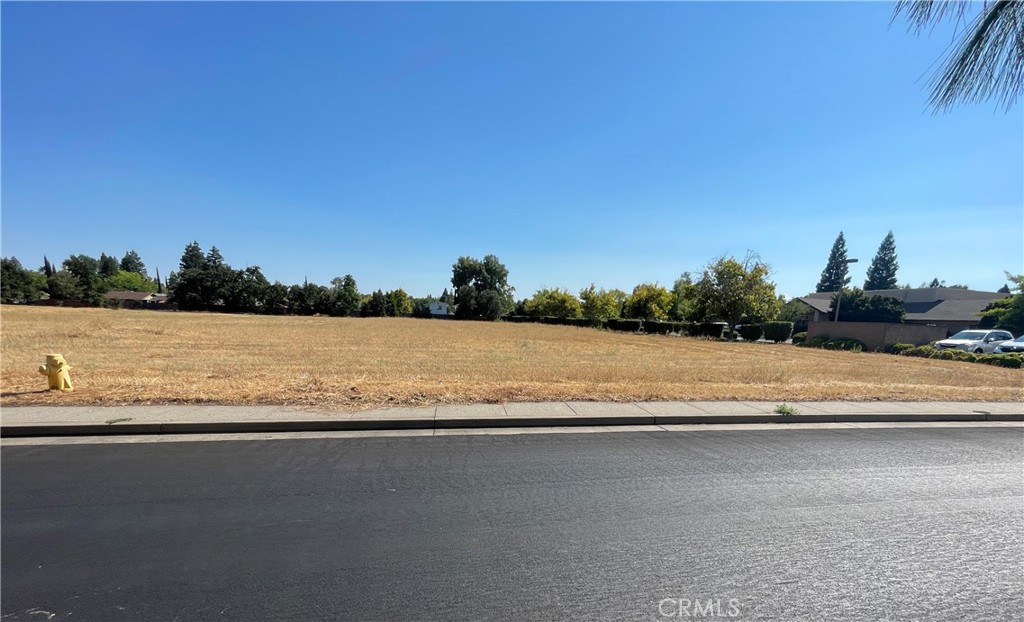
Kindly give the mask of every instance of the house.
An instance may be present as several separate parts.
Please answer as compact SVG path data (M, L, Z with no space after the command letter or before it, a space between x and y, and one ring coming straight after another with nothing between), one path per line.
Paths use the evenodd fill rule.
M905 314L904 323L945 327L948 335L964 329L977 327L981 311L994 301L1007 297L1002 293L953 288L926 288L879 290L866 290L864 296L885 296L898 299L903 303ZM813 321L828 321L831 310L831 301L835 294L826 292L810 294L796 299L811 307L814 312Z
M438 301L433 301L429 303L429 312L431 317L447 317L449 314L449 305L446 303Z
M153 306L165 304L167 302L168 296L164 294L118 290L111 290L104 295L106 300L119 305L125 308L152 308Z

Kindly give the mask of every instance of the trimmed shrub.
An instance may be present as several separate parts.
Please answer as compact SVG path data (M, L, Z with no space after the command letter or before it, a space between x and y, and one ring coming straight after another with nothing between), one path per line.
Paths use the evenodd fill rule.
M807 339L807 332L797 332L792 337L792 343L795 345L799 345L804 343Z
M913 344L901 343L895 343L885 347L884 351L891 354L899 355L915 347Z
M827 340L823 347L829 350L839 350L857 352L863 351L866 347L864 343L858 340L850 338L839 338Z
M645 320L643 325L646 333L650 334L654 334L681 333L685 328L684 324L680 322Z
M863 351L866 347L864 343L858 340L849 338L840 338L832 339L825 335L819 335L797 345L804 347L808 347L821 348L831 350L838 350L858 352Z
M1015 369L1021 369L1024 364L1024 359L1018 355L1010 354L987 354L978 356L975 362L1003 367Z
M699 323L689 324L688 331L691 336L703 337L722 338L727 325L722 323L710 322L703 322Z
M798 344L802 347L807 347L822 348L828 342L830 338L826 335L819 335L812 338L806 340Z
M740 337L746 341L757 341L765 333L761 324L743 324L738 330Z
M762 324L764 339L777 343L784 342L792 336L794 325L792 322L780 321L773 321Z
M627 332L638 332L641 326L641 320L635 319L614 318L607 320L606 324L607 328L618 331Z
M938 351L930 344L913 347L907 350L903 351L901 355L906 356L929 358L933 357Z

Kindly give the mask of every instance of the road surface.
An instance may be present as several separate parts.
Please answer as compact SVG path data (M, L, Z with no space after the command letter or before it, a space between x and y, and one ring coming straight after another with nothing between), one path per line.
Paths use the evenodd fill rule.
M908 429L732 431L337 439L4 447L2 453L2 564L0 610L1 620L570 620L632 620L726 619L747 620L1021 620L1024 614L1024 434L1018 428L933 428Z

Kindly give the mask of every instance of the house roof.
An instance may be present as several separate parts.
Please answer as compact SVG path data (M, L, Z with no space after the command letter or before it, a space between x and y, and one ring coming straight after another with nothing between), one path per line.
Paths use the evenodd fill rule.
M112 290L105 293L105 298L113 300L125 300L142 301L149 300L153 294L146 292L138 292L122 290Z
M123 290L113 290L105 293L105 298L110 300L131 301L166 302L168 297L166 294L162 294L143 292L139 292Z
M915 289L869 290L864 292L865 296L886 296L899 299L903 303L906 314L905 321L972 321L977 320L981 311L994 300L1005 298L1007 294L955 288L919 288ZM831 303L834 293L825 292L811 294L797 299L822 313L831 312Z
M799 301L809 306L816 311L823 313L828 313L831 309L831 299L834 294L811 294L811 295L795 298Z

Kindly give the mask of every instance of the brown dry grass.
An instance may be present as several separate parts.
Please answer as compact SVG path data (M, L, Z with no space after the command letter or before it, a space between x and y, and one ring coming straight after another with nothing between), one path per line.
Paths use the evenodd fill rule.
M397 319L345 319L322 317L275 317L89 309L0 307L1 404L221 403L226 404L292 404L356 410L379 405L562 400L634 401L639 400L1024 400L1023 372L969 363L906 358L882 354L834 352L767 344L725 343L685 338L634 335L560 326ZM73 367L74 394L45 393L46 381L36 370L50 352L61 352Z

